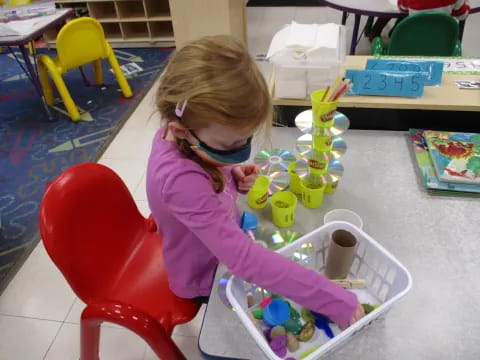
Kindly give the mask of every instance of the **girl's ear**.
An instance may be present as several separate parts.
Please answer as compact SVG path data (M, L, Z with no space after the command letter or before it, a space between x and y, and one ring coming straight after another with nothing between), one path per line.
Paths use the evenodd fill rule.
M175 138L182 139L186 139L188 135L188 129L185 128L185 126L174 120L169 122L168 123L167 127L168 129Z

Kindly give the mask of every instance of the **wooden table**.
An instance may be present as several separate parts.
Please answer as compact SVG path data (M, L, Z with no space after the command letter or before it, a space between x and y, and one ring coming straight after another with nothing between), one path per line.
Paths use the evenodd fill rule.
M433 86L425 87L424 95L420 98L389 97L375 96L359 96L347 95L342 97L338 107L347 108L368 108L401 109L436 110L457 111L480 111L480 91L476 90L462 90L457 88L454 80L473 80L480 81L480 75L450 74L443 74L442 85L437 87ZM272 99L274 105L295 106L311 106L310 99L287 99L275 97L273 72L270 78L269 87ZM345 64L342 66L341 73L344 74L345 69L364 69L369 56L347 56Z

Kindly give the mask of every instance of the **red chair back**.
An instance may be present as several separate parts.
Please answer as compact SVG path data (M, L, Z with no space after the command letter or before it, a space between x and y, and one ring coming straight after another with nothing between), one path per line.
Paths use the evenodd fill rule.
M148 230L149 223L140 213L128 189L119 176L105 166L94 163L83 163L71 167L64 172L48 186L40 210L40 230L45 247L49 255L65 277L76 294L87 304L91 298L108 296L111 287L115 285L115 279L120 276L119 271L135 250L138 241L140 241ZM159 243L162 239L158 235Z

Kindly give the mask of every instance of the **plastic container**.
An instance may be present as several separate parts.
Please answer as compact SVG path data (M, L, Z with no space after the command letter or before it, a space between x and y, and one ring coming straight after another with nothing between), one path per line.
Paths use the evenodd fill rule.
M313 116L313 121L314 125L320 128L329 128L333 126L334 122L334 116L336 112L338 105L338 100L329 102L325 101L321 101L325 95L326 90L325 89L321 90L316 90L311 93L312 112ZM321 149L317 149L318 152Z
M269 178L263 175L259 175L254 184L250 189L247 195L247 202L250 207L254 209L260 209L266 207L268 198L268 191L270 184Z
M295 220L295 214L296 206L298 201L296 195L291 192L287 191L281 191L283 192L278 192L272 195L270 202L271 202L273 223L279 227L288 227L292 226Z
M333 339L322 336L315 337L309 342L300 343L300 348L294 353L288 353L286 357L291 357L299 359L300 355L317 346L321 346L304 357L303 360L316 360L336 350L360 331L385 315L395 303L407 294L412 285L412 279L407 269L391 254L370 236L358 228L346 222L331 222L302 237L293 243L281 248L278 252L318 272L323 273L331 235L335 230L344 229L355 235L358 241L355 257L350 271L349 278L356 279L366 279L367 287L363 289L350 290L357 295L361 303L370 302L375 302L380 305L373 311L345 330L340 332L337 327L332 326L335 335ZM235 312L268 359L277 360L281 359L270 348L266 340L249 317L248 312L258 307L259 299L254 297L254 306L248 309L247 300L247 294L263 294L264 291L232 275L229 280L226 291L228 299L236 310ZM299 305L290 300L292 306L299 310Z
M363 220L358 214L351 210L347 209L335 209L326 213L324 217L324 225L330 222L339 221L344 221L352 224L361 229L363 228Z
M317 184L311 183L305 180L301 180L302 197L302 201L303 205L309 208L317 208L321 206L323 202L323 197L325 189L325 184Z
M300 178L296 172L296 162L293 162L288 165L288 171L290 178L290 190L295 194L301 194L301 187L300 183L301 179Z
M346 31L344 26L339 26L339 43L335 53L320 53L315 54L315 51L297 52L295 57L285 56L280 52L269 59L272 62L274 70L275 96L279 98L308 98L312 92L319 89L323 89L332 84L340 72L340 66L344 63L346 54Z

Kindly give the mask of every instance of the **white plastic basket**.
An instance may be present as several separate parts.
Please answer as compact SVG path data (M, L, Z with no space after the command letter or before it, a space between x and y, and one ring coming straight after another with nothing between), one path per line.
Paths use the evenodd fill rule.
M302 359L311 360L317 359L335 350L365 327L369 325L375 320L385 315L390 308L410 290L412 283L411 277L407 269L392 255L367 234L350 223L339 221L335 221L320 227L278 251L280 253L316 271L323 272L326 260L327 251L331 235L335 230L344 229L355 235L358 241L355 258L348 278L355 279L365 279L367 283L366 289L353 290L361 303L374 301L380 306L350 327L341 332L337 329L334 339L328 339L322 332L317 329L311 341L301 343L301 348L294 353L288 353L287 357L294 357L298 359L299 355L321 344L322 346ZM265 338L250 318L249 312L258 307L258 304L267 291L256 286L246 283L242 279L232 276L227 285L227 297L235 309L238 316L258 345L269 359L275 360L280 359L271 349ZM255 305L248 309L247 296L253 297ZM299 309L298 303L290 302L293 307Z

